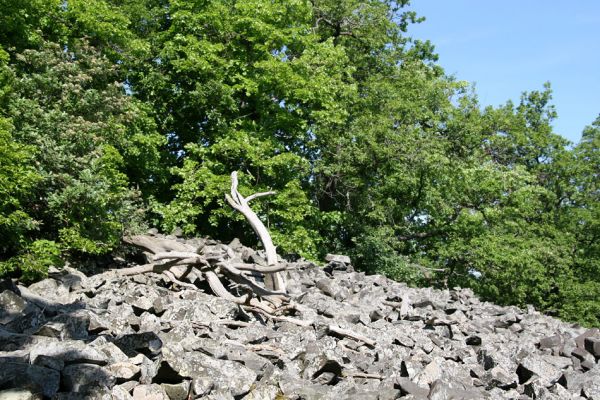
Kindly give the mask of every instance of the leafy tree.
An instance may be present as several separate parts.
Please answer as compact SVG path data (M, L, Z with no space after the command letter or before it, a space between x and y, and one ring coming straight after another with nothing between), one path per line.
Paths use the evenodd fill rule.
M134 80L134 89L140 97L149 99L161 113L162 129L170 138L170 150L181 159L175 172L183 181L174 186L178 195L170 205L155 208L164 219L166 229L181 224L189 234L200 229L208 233L230 236L242 230L242 225L230 223L232 212L222 210L223 193L227 190L230 170L244 171L256 187L276 189L280 195L262 208L283 251L294 251L314 257L319 239L316 231L310 227L311 217L317 211L306 192L310 177L311 159L317 150L314 144L318 124L330 124L343 119L345 115L343 104L355 91L349 80L352 71L342 49L336 47L332 41L320 41L311 32L310 9L305 2L268 2L262 1L194 3L180 1L171 3L169 28L161 35L155 58L155 70Z
M35 149L33 147L17 143L13 138L14 128L10 120L0 116L0 235L3 239L0 245L0 255L13 254L27 245L27 234L36 227L36 221L29 215L25 205L32 197L33 189L39 182L41 178L34 166ZM9 55L0 48L0 104L5 104L10 97L14 80L14 76L6 64ZM19 267L14 261L7 262L0 257L0 276L14 271ZM29 263L23 261L21 264L26 270L30 271L29 278L35 278L37 269ZM33 246L40 246L40 243L33 242Z
M24 207L24 203L30 198L33 189L40 179L33 166L34 152L32 147L21 145L15 142L12 135L13 128L9 120L0 117L0 235L3 239L0 249L1 254L12 252L19 248L27 233L35 227L35 222Z
M598 184L600 173L600 116L589 126L584 129L581 141L574 149L573 156L569 169L570 195L566 202L566 211L565 216L561 222L566 225L569 233L573 236L575 244L571 249L573 258L572 271L573 277L564 293L563 307L560 311L560 315L568 319L574 319L585 324L600 326L600 304L598 300L600 293L600 283L598 278L600 274L600 192Z
M6 116L11 117L14 125L13 136L16 143L27 143L35 155L35 175L41 177L34 187L29 185L31 195L21 206L35 223L36 231L30 231L25 238L30 241L41 238L58 242L63 250L76 253L101 254L111 250L125 231L143 223L143 203L140 197L152 194L161 183L164 172L161 167L159 147L165 140L155 133L155 124L146 107L125 94L122 84L115 80L115 66L91 47L85 45L67 50L56 44L46 42L40 50L27 50L16 55L17 62L12 65L14 80L13 90L6 106ZM42 248L34 246L30 255L34 258L41 254Z

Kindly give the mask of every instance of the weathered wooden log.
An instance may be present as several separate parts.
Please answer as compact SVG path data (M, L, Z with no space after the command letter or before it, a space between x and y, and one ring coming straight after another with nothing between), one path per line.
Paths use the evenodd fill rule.
M192 246L172 240L164 238L145 235L136 235L134 236L127 236L123 238L124 242L149 252L153 254L157 254L167 252L187 252L196 253L196 249Z

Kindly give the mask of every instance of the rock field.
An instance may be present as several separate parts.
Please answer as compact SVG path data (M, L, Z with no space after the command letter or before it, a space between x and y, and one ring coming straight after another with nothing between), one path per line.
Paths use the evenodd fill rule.
M481 301L468 289L437 290L411 288L378 275L355 272L345 256L332 256L325 267L306 262L289 262L288 292L301 309L293 316L269 318L242 310L238 304L213 295L203 278L191 279L197 289L176 284L157 273L129 276L106 273L88 276L70 267L52 272L49 278L24 288L11 281L0 282L0 400L13 399L212 399L277 400L290 399L382 399L600 399L600 330L575 326L543 315L531 308L504 307ZM194 246L219 246L246 261L255 260L261 255L235 241L229 247L209 240L193 239Z

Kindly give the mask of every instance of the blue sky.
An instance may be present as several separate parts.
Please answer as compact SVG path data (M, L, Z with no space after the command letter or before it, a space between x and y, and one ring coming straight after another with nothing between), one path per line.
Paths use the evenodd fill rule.
M600 0L575 0L568 2L553 0L510 0L496 1L474 0L412 0L410 8L426 18L426 22L410 26L408 34L414 38L431 40L440 58L439 63L447 73L476 84L476 91L482 105L497 105L505 103L509 98L518 103L521 91L542 90L544 82L550 81L553 91L553 102L559 115L554 124L555 131L576 143L580 139L583 128L591 123L600 113Z

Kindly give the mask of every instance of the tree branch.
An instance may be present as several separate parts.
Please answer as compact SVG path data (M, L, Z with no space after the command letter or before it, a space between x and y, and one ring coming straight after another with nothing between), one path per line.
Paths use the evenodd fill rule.
M328 325L328 331L342 336L351 338L358 341L365 343L368 347L375 347L376 343L375 341L371 339L352 331L345 329L339 327L334 325Z
M230 195L226 195L226 199L233 208L243 214L246 219L250 224L262 243L265 250L267 261L267 266L272 267L277 265L277 258L276 249L273 243L270 235L266 227L253 210L248 206L248 200L241 195L238 190L238 182L237 171L231 172L231 186ZM266 276L265 283L268 289L285 292L286 288L284 277L279 271Z
M269 191L265 192L262 192L256 193L247 197L246 200L247 204L248 203L253 200L260 197L263 197L271 195L275 195L277 193L274 191Z

